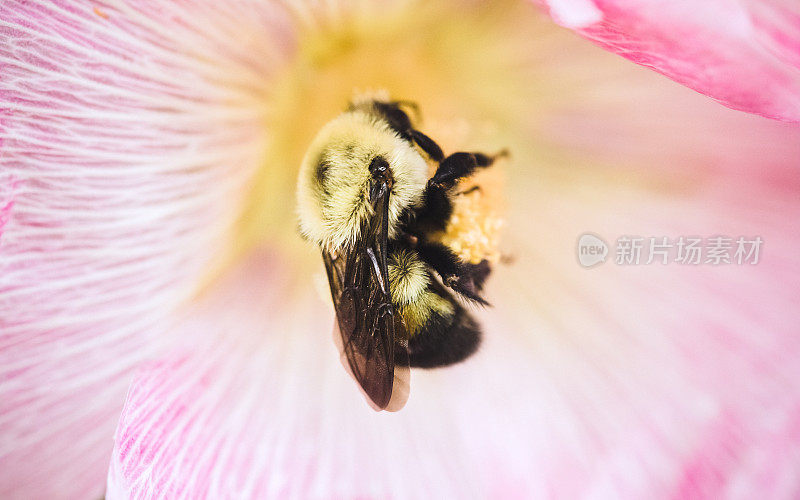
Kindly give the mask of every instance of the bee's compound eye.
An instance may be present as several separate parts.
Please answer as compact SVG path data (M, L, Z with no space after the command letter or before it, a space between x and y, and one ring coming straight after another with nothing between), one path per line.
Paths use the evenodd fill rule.
M373 158L369 166L369 170L374 178L382 178L389 168L388 162L381 156L376 156L378 157Z

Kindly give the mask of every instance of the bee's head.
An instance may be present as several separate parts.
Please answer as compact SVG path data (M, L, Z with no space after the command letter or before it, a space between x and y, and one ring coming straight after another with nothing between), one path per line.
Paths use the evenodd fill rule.
M343 114L325 126L313 141L302 163L298 184L298 203L301 230L306 237L328 250L339 250L354 244L362 236L365 227L374 215L373 204L382 185L390 190L389 203L389 233L391 237L396 230L397 220L404 209L419 203L427 177L427 164L410 143L400 137L383 122L363 112L355 111Z
M394 184L394 180L391 168L387 160L382 156L376 156L370 161L369 170L372 176L369 199L370 203L374 205L381 190L384 189L391 191Z

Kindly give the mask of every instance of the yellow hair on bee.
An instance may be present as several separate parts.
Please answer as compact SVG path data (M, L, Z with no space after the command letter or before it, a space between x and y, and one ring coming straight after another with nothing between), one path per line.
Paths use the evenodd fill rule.
M390 93L386 89L378 88L379 89L354 90L353 94L350 101L354 108L360 108L371 107L374 101L387 102L391 101Z
M419 204L427 178L427 166L425 161L410 143L402 139L382 120L370 113L360 110L344 112L322 128L310 146L301 164L297 192L300 227L305 237L332 253L351 246L361 237L362 225L374 214L368 198L371 178L369 166L372 159L380 155L389 163L394 181L389 201L389 238L395 235L399 216L405 208Z
M405 250L399 250L389 255L388 269L392 302L397 306L400 317L410 337L415 335L425 324L432 314L436 313L447 318L454 313L452 304L429 289L430 279L425 266L416 253Z
M430 281L424 264L415 253L402 249L389 254L388 265L388 270L392 299L395 304L405 305L416 301L429 285Z

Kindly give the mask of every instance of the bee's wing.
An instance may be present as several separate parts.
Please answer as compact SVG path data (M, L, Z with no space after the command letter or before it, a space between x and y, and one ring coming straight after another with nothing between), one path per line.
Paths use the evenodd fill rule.
M326 251L322 252L328 276L342 342L340 348L347 361L352 374L373 404L379 409L395 410L404 403L407 396L408 365L407 336L401 322L397 320L391 301L387 266L388 190L375 201L375 213L370 230L349 253L333 256Z

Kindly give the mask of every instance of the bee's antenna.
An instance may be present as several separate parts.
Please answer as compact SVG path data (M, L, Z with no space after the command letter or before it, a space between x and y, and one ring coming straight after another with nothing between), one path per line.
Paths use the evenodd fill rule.
M405 106L411 109L413 113L414 117L414 123L418 124L422 123L423 119L421 111L417 103L413 101L407 100L395 100L392 104L399 106Z

